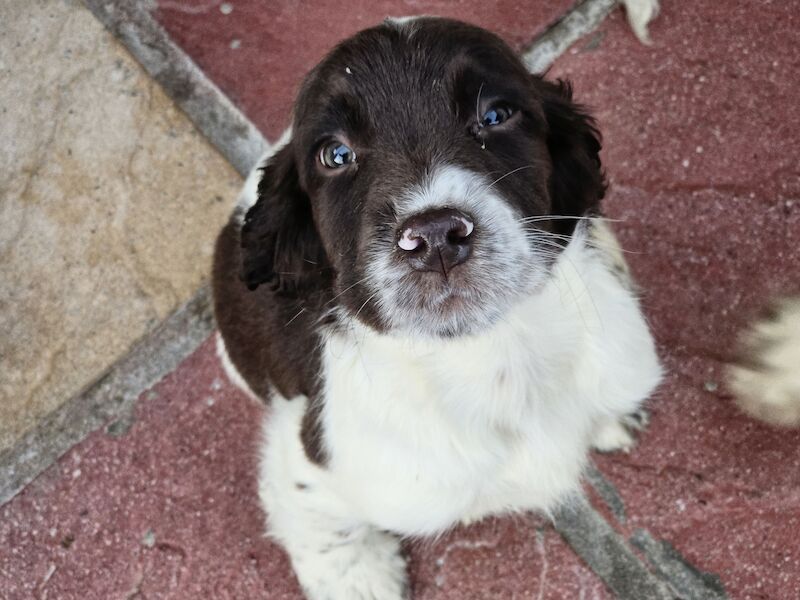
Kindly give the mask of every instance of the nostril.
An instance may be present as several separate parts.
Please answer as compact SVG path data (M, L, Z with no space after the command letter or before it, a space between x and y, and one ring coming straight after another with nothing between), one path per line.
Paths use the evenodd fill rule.
M406 220L398 230L397 245L409 259L425 262L436 259L437 262L457 264L464 261L469 253L469 249L473 242L474 223L471 217L460 211L449 208L440 208L417 214Z
M461 244L467 242L474 229L474 225L472 221L465 216L457 215L453 215L453 220L455 224L450 230L447 235L447 241L451 244Z
M413 251L418 249L425 244L420 236L415 236L412 228L406 228L402 233L400 238L398 241L398 246L405 251Z

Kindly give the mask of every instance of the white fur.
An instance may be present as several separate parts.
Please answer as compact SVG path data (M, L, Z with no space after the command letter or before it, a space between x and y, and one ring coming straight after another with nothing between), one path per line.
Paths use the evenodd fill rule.
M397 600L402 598L405 581L405 563L399 553L399 541L393 536L376 530L358 516L339 493L335 475L307 461L298 433L307 402L304 397L287 400L276 394L272 400L272 412L265 421L259 495L268 517L270 535L287 550L300 583L309 598L332 600Z
M410 15L408 16L386 17L384 21L386 24L394 26L398 28L402 28L407 25L421 18L432 18L424 15Z
M269 160L291 141L292 133L292 128L288 127L282 134L278 141L271 145L267 149L251 170L237 198L234 217L241 225L248 210L257 202L258 196L258 187L262 174L262 170Z
M251 399L258 400L257 396L252 390L243 377L233 364L228 354L222 335L218 332L216 336L216 352L218 356L229 381L244 391Z
M324 446L331 460L324 470L308 462L298 437L307 399L275 399L271 416L267 419L259 494L269 515L270 532L286 547L302 585L311 599L330 598L400 600L403 568L395 538L379 532L384 529L403 536L434 535L460 523L499 513L533 510L550 511L578 490L589 447L597 432L637 409L660 381L661 371L650 334L634 297L607 265L607 258L589 245L585 231L579 229L539 290L515 302L503 318L480 334L449 339L380 334L353 319L347 328L324 333L322 343L324 389L321 393Z
M649 45L651 42L647 26L659 13L659 0L620 0L625 8L628 22L638 39L644 44Z
M800 426L800 297L781 301L776 306L776 316L756 322L743 336L743 354L749 360L744 364L730 366L728 370L729 386L734 393L738 405L750 415L775 425Z
M409 39L413 36L417 29L417 25L416 21L420 19L425 19L438 18L431 15L412 15L406 16L388 17L384 19L384 24L394 27L397 30L405 34Z
M619 418L613 417L608 417L599 421L593 432L592 443L592 447L601 452L609 452L622 450L627 453L632 449L635 444L635 440L630 430Z
M445 206L463 211L473 217L477 238L468 262L476 280L468 287L443 290L440 296L428 299L422 311L417 298L408 295L413 287L405 278L417 276L405 261L395 260L390 248L379 244L370 250L367 284L373 294L368 301L374 301L382 317L394 331L403 331L412 336L438 335L442 330L465 332L484 329L500 318L519 296L542 284L547 276L546 261L539 259L536 248L541 248L542 253L552 250L552 246L531 244L521 221L521 215L517 214L484 177L457 166L441 165L431 169L431 175L396 201L397 222L401 223L413 215ZM463 303L458 311L444 311L439 308L452 299L452 294L457 294Z

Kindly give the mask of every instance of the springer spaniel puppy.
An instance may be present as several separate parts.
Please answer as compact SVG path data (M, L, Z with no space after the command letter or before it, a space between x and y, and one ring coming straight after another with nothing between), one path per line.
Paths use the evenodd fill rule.
M495 35L473 26L445 19L422 18L387 23L361 32L340 44L306 77L296 102L292 132L263 166L257 186L253 177L216 246L213 282L220 354L234 382L272 405L265 421L259 491L272 535L288 553L302 587L311 600L400 599L407 595L401 537L435 535L461 523L510 512L550 511L577 491L590 447L625 450L632 445L637 411L662 378L654 346L612 232L596 217L606 187L598 154L601 146L593 120L571 98L570 86L529 74L513 51Z

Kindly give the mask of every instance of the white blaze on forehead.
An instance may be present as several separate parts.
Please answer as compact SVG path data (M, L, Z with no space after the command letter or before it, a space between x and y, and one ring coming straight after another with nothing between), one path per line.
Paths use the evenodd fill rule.
M424 15L411 15L407 16L391 17L386 17L384 21L385 24L401 28L407 25L412 23L417 20L423 18L427 17Z
M432 15L414 15L410 16L390 17L384 18L384 24L404 33L410 38L411 38L417 29L418 24L417 21L424 19L430 19L439 18Z
M416 214L429 210L440 208L451 208L462 211L476 221L503 219L516 219L513 208L496 190L490 187L484 177L474 172L461 167L447 164L433 167L429 176L419 183L409 188L404 196L398 201L397 210L400 222ZM464 219L467 230L471 234L473 225Z

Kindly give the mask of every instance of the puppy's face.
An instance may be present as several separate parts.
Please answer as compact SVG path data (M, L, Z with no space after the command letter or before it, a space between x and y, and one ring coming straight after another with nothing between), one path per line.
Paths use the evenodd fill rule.
M388 24L361 32L340 45L308 75L297 100L292 139L267 167L259 189L259 202L249 211L242 232L245 280L251 287L270 280L280 292L301 295L320 289L348 314L378 329L432 335L456 335L480 331L502 316L516 300L535 291L575 224L571 218L595 209L604 189L598 158L599 143L591 121L571 103L569 89L529 75L512 51L495 36L472 26L440 19L419 19L402 25Z

